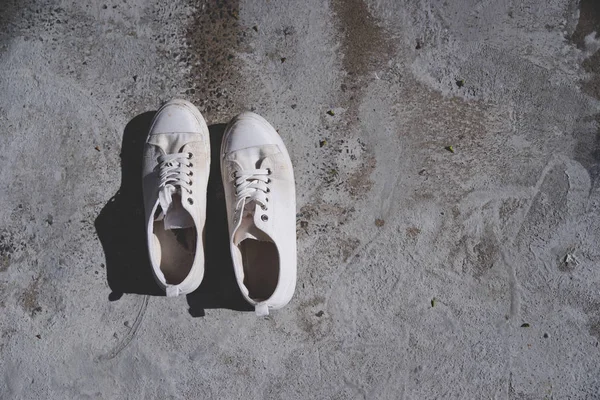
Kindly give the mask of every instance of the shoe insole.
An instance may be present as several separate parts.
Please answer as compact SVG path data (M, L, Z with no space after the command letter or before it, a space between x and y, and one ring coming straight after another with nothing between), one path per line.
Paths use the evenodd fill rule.
M251 239L245 239L238 245L241 253L244 272L244 284L249 292L249 297L256 301L266 300L272 295L276 288L278 282L279 272L279 257L277 248L274 243L266 241L262 241Z
M197 232L195 227L168 230L164 229L164 220L154 222L154 233L158 240L160 247L160 268L164 275L167 283L175 285L181 283L188 275L192 267L196 251L196 246Z

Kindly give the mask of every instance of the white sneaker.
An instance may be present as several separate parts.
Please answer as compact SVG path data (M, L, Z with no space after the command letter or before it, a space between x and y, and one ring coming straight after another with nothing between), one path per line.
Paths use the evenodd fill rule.
M185 100L171 100L160 109L154 117L144 149L143 172L143 190L149 252L151 264L157 281L166 292L167 296L176 296L192 292L200 285L204 274L204 257L203 240L206 215L206 192L210 168L210 153L209 132L205 121L198 109Z
M226 128L221 147L221 169L226 201L231 250L235 274L242 293L248 302L255 306L257 316L268 315L270 309L279 309L290 301L295 289L296 279L296 227L295 220L296 210L294 177L290 157L282 140L274 128L262 116L249 112L244 112L233 119Z

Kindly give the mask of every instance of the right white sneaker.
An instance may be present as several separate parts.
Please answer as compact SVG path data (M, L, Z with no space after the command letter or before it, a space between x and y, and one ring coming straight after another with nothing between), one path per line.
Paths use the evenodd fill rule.
M143 191L149 253L151 263L157 283L166 291L167 296L175 296L192 292L200 285L204 274L204 251L203 244L206 215L206 193L210 167L210 153L209 132L205 121L198 109L185 100L171 100L160 109L154 117L144 149L143 170Z
M244 112L233 119L226 127L221 149L221 170L225 194L230 238L230 245L236 279L245 299L255 307L258 316L267 315L270 309L278 309L286 305L292 298L296 282L296 209L294 176L290 157L281 138L273 127L263 118L251 112Z

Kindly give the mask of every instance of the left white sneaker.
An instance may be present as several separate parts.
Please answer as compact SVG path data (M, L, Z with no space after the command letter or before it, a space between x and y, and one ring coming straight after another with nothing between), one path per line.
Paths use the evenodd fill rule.
M199 110L187 101L175 99L168 102L156 113L144 148L143 171L143 188L149 256L156 280L169 297L190 293L200 286L204 273L204 254L203 241L206 216L206 196L210 165L210 148L208 127Z
M255 307L258 316L268 315L270 309L278 309L286 305L292 298L296 282L296 209L294 176L290 157L281 138L273 127L263 118L255 113L244 112L233 119L226 127L221 149L221 170L225 194L233 265L238 284L246 300Z

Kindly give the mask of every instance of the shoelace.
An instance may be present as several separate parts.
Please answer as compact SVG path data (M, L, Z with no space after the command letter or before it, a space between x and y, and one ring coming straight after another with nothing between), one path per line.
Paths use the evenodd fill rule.
M267 204L269 200L267 195L270 191L268 185L272 180L268 177L271 173L271 169L256 169L252 170L235 171L237 172L233 175L236 179L235 183L236 187L236 209L239 209L244 202L248 203L253 201L260 205L263 210L267 210L268 208Z
M189 153L179 153L163 155L159 156L158 163L160 183L159 188L159 200L162 210L162 214L166 213L172 201L172 195L176 193L178 187L192 194L191 187L193 183L192 178L193 173L191 169L193 165L191 161L193 154ZM188 198L188 203L193 204L193 199Z

